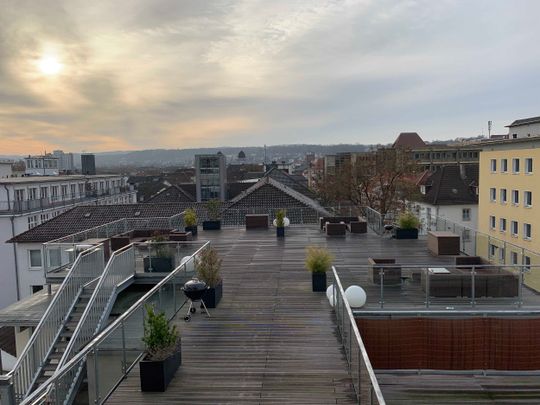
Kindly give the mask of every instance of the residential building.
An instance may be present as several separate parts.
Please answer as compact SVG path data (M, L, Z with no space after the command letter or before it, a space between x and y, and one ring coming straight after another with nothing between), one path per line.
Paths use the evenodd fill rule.
M516 139L520 138L540 136L540 116L534 117L516 120L506 127L508 127L508 139Z
M213 199L226 200L226 181L227 183L226 159L224 155L220 153L216 154L204 155L195 155L196 198L199 202Z
M420 190L420 196L413 202L417 215L423 224L427 224L434 216L448 219L452 223L458 224L468 228L476 229L478 218L478 185L479 173L477 165L461 164L463 165L445 165L433 172L427 171L423 173L417 184Z
M92 154L85 153L81 155L81 168L82 166L81 173L84 175L95 175L96 173L95 156L96 155Z
M49 154L39 155L32 156L30 155L24 159L25 161L26 168L25 175L42 176L54 176L59 174L60 168L60 159L56 156Z
M7 178L11 177L13 173L12 169L13 161L5 159L1 159L0 162L0 178Z
M74 159L74 157L73 153L65 153L61 150L56 150L51 154L59 159L59 171L68 174L72 174L75 170Z
M478 230L494 238L490 240L482 240L481 244L494 262L509 264L540 264L540 222L540 218L535 208L540 196L540 138L520 137L513 139L483 142L483 150L480 156L479 211ZM540 271L536 269L526 274L526 280L529 286L540 290Z
M87 176L76 175L72 176L34 176L0 179L0 257L2 257L2 270L0 274L0 308L30 294L37 288L42 287L42 260L39 246L21 253L16 252L13 245L5 242L17 235L41 224L78 205L85 204L107 205L114 204L124 204L136 201L136 192L127 186L125 177L117 175Z

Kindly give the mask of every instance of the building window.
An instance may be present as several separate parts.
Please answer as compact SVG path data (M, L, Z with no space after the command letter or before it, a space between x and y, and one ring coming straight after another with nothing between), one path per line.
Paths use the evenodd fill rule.
M71 198L75 198L76 194L77 185L75 184L71 184L70 186Z
M520 171L520 160L519 158L516 158L512 159L512 167L513 173L519 173Z
M43 199L47 199L48 197L48 188L46 187L40 187L40 198Z
M506 232L506 227L507 223L505 218L500 218L500 231L502 232Z
M519 203L519 191L517 190L512 190L512 204L514 205L518 205Z
M18 201L23 201L24 199L24 189L18 189L20 190L15 190L15 200Z
M495 229L496 227L496 220L495 216L490 216L489 219L489 225L491 229Z
M513 265L517 265L518 263L518 253L513 251L511 253L511 264Z
M524 206L529 208L530 207L532 206L532 192L530 191L524 191Z
M466 242L470 241L470 230L468 229L463 229L462 234L462 239L465 243Z
M37 198L37 188L29 188L28 191L28 199L31 200L36 200Z
M42 266L42 263L41 250L29 250L29 259L30 267L33 268L37 268Z
M518 222L516 221L511 221L511 230L512 236L518 237Z
M462 211L462 221L470 221L470 209L468 208L463 208Z
M501 159L501 169L500 169L502 173L507 173L508 169L508 160L506 159Z
M40 222L42 223L46 222L49 218L49 214L48 213L46 214L40 214Z
M32 229L34 227L38 225L38 216L36 215L32 215L27 218L28 225L28 229Z
M492 173L496 172L497 168L497 160L495 159L491 159L491 171Z
M505 262L505 260L506 256L504 247L501 247L499 250L499 261L503 263Z
M530 271L531 269L531 258L528 256L524 256L524 266L525 264L524 270L526 271Z
M507 202L507 189L500 189L500 200L501 204L506 204Z
M527 174L531 174L533 171L533 159L531 158L526 158L525 161L525 173Z
M524 239L529 240L531 239L532 233L532 228L531 224L525 223L523 225L523 230L524 236L523 234Z
M493 244L489 244L489 256L491 257L495 257L497 249L497 246Z
M66 197L68 194L68 186L66 185L62 185L61 188L61 193L62 197Z
M51 186L51 196L53 199L53 200L58 198L58 186Z
M496 200L496 188L490 188L490 200L491 202L495 202Z

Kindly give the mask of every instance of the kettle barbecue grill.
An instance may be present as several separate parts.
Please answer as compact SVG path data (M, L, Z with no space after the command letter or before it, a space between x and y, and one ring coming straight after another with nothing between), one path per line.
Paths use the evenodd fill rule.
M191 314L194 314L196 312L196 308L192 303L200 301L200 309L204 308L207 315L210 316L203 299L204 295L209 288L204 281L194 278L185 283L182 290L187 298L185 302L189 301L190 303L187 313L184 319L188 323L191 319Z

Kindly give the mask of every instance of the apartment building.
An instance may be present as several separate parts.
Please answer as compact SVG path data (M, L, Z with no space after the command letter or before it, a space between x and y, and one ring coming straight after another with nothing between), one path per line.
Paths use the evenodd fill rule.
M106 205L136 202L136 192L126 185L126 178L117 175L87 176L76 175L72 176L37 176L4 178L0 180L0 255L2 262L0 273L0 309L42 288L43 282L33 282L42 280L43 272L40 247L28 250L24 256L17 254L14 245L5 242L13 237L53 218L75 206L85 204Z
M535 265L540 263L540 230L540 216L537 209L538 200L540 196L540 138L536 137L511 139L485 142L480 157L479 219L478 224L479 230L489 236L477 239L477 245L486 251L486 255L494 263ZM538 290L540 289L540 273L536 269L526 274L525 278L528 285Z
M222 153L217 154L203 155L195 155L196 198L198 202L211 200L212 199L218 199L222 201L226 201L226 184L227 180L226 159Z

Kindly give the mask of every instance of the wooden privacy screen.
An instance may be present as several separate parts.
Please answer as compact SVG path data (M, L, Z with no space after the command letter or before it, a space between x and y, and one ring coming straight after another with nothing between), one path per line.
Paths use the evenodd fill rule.
M377 369L422 369L457 370L484 369L507 370L540 370L540 319L471 318L463 319L441 319L424 317L422 318L387 319L357 319L356 321L373 367Z

